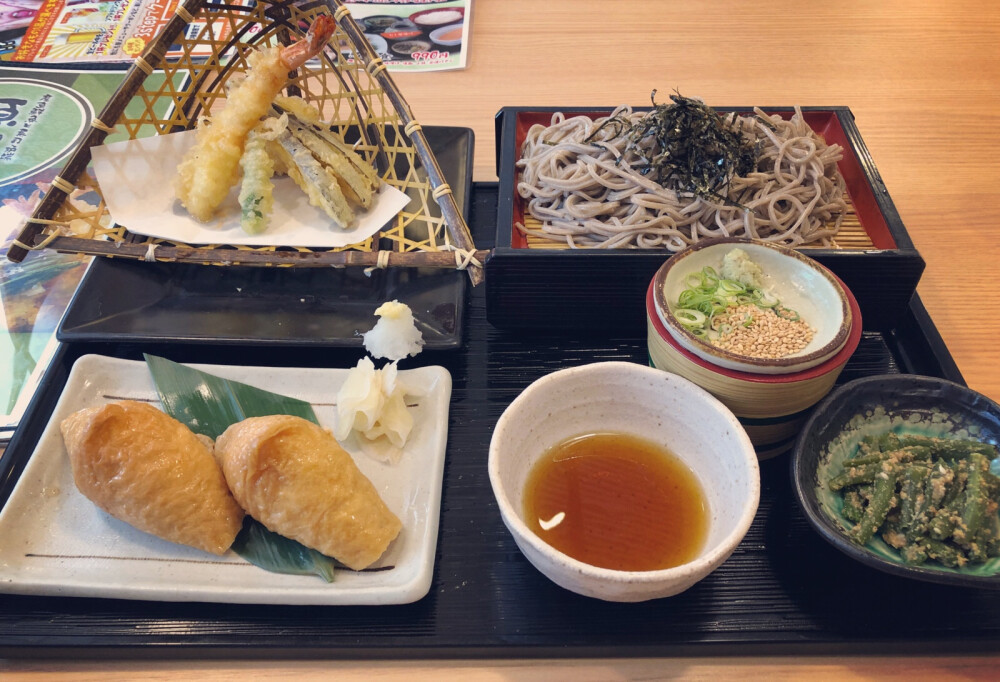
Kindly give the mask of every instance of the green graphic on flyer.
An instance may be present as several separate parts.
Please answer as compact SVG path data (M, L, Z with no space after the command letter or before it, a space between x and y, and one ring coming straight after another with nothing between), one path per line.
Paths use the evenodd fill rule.
M20 264L5 260L7 250L63 165L89 132L97 110L104 106L125 76L122 72L93 71L85 72L0 68L0 237L0 303L4 324L0 329L0 365L11 369L0 375L0 429L15 426L46 367L38 362L51 351L57 326L89 262L87 257L44 250L32 252ZM66 200L87 208L99 205L96 192L76 189ZM115 132L107 137L108 142L128 138L125 132ZM137 113L143 109L142 102L134 102L126 109ZM149 80L153 87L162 76L155 74Z

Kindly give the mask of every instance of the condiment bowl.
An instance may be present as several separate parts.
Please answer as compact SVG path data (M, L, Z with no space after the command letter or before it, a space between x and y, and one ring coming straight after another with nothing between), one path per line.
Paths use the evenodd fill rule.
M436 44L451 47L462 44L462 37L463 23L458 23L445 26L435 29L429 33L430 39ZM457 32L457 37L451 37L454 32Z
M406 18L389 15L377 15L360 19L359 23L364 30L369 33L378 34L391 29L411 29L416 26Z
M390 47L390 51L401 55L408 56L416 52L420 52L429 50L431 46L429 42L422 40L414 40L408 39L393 43Z
M378 54L385 54L388 50L388 43L381 35L366 33L364 36L370 43L374 51Z
M771 374L732 370L707 360L684 347L667 329L657 310L655 294L656 282L654 277L647 290L646 304L647 318L647 344L651 366L675 373L692 381L723 402L737 417L748 433L761 460L788 452L813 406L829 393L861 340L862 324L860 307L848 288L842 287L848 302L852 323L849 336L836 354L819 364L793 373Z
M846 519L843 512L843 496L829 488L830 480L844 471L844 461L855 454L863 438L889 432L947 438L969 438L997 445L1000 441L1000 405L979 393L957 383L937 378L903 374L863 377L840 386L818 405L806 423L796 443L792 460L792 477L795 494L810 523L825 540L850 557L870 567L895 575L931 582L976 587L1000 588L1000 558L953 568L930 561L920 565L909 565L877 534L865 547L854 543L847 534L854 524ZM993 460L993 473L1000 473L1000 461Z
M748 531L758 505L760 489L759 468L752 444L734 415L710 394L681 377L638 364L623 362L600 362L552 372L531 384L505 409L494 430L489 451L488 469L490 481L503 520L526 559L556 584L579 594L608 601L634 602L672 596L687 589L711 573L727 559ZM558 551L533 532L525 521L523 504L526 482L533 465L552 447L572 437L599 432L621 433L640 437L666 447L694 473L704 491L709 514L708 536L697 558L674 568L645 571L621 571L589 565Z
M426 29L437 27L458 22L464 19L464 8L458 7L447 7L422 10L410 15L409 20L415 24Z
M819 263L794 250L765 242L738 238L723 238L700 241L666 260L654 277L654 293L657 315L671 336L685 349L705 360L726 369L765 374L782 374L798 372L817 366L833 357L846 344L852 325L852 314L847 295L838 279ZM778 358L758 358L724 349L694 334L675 317L676 303L682 291L688 287L688 278L701 272L706 265L721 273L724 256L736 248L744 250L752 261L761 267L763 288L780 299L781 305L797 312L801 318L815 330L812 340L800 351Z

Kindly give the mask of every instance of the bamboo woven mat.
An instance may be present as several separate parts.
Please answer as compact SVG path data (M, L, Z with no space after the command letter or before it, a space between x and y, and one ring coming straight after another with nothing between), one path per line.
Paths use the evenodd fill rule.
M842 222L832 248L840 250L870 250L875 248L873 242L858 218L852 202L847 197L848 211ZM564 242L551 241L531 234L526 234L526 242L529 249L540 249L558 250L571 248ZM542 222L531 216L525 216L524 223L525 227L531 230L541 230ZM818 246L804 246L803 248L827 248Z

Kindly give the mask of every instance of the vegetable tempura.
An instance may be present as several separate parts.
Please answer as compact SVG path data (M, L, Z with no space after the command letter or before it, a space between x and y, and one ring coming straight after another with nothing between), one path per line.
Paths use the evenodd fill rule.
M253 52L248 56L250 67L244 80L232 89L223 108L209 120L202 120L198 125L197 141L180 165L175 183L177 195L187 210L200 221L208 221L229 190L239 179L239 165L248 135L268 111L275 97L287 83L289 73L320 52L337 27L331 17L321 14L315 20L304 39L289 46L276 46Z

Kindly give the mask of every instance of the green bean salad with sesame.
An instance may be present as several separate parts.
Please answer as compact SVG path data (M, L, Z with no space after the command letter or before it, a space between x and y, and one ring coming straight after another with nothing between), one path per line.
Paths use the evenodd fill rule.
M948 567L959 567L971 563L981 563L1000 555L1000 522L997 511L1000 500L1000 479L990 471L990 461L999 455L995 446L974 440L934 438L914 435L900 435L891 432L878 436L870 436L863 439L855 456L845 461L843 473L829 481L829 488L843 495L843 518L854 524L848 534L853 543L864 546L876 536L897 550L905 564L918 565L931 560Z

